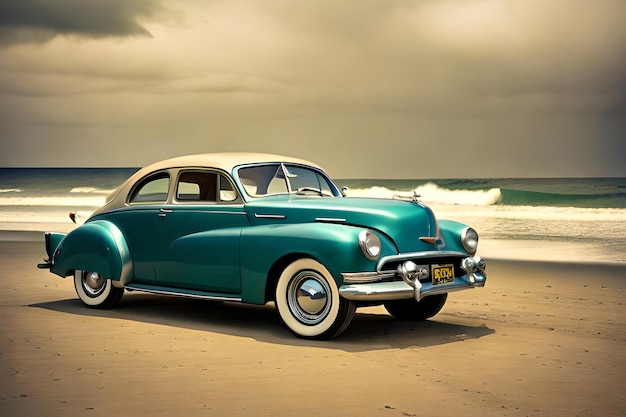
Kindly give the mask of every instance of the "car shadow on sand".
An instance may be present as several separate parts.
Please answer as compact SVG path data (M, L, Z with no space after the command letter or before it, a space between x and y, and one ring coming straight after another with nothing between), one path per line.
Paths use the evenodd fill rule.
M180 297L157 296L143 293L127 293L116 308L109 310L88 309L77 299L71 299L32 304L28 306L88 317L109 318L156 324L217 333L234 336L251 338L261 342L297 346L311 346L351 352L416 347L426 347L458 342L470 339L476 339L496 332L483 324L472 325L448 323L437 317L428 321L414 322L398 320L383 312L373 312L369 309L358 309L354 318L347 331L337 338L329 341L303 340L291 334L283 324L273 304L260 306L226 302L218 302Z

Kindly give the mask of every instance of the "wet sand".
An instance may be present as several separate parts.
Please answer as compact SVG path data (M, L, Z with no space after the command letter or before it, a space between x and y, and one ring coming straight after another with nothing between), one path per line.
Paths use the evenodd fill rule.
M44 255L42 243L0 241L0 416L368 416L622 416L626 414L626 311L625 307L626 265L594 264L564 264L544 262L488 261L488 282L485 288L451 294L442 312L428 322L413 323L394 320L380 307L360 309L347 332L333 341L318 342L297 339L283 327L272 305L258 307L126 292L118 309L103 311L85 309L77 299L72 282L35 267Z

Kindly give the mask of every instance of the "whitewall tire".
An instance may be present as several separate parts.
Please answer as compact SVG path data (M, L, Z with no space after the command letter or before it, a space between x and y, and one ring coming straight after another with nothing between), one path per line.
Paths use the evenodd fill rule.
M74 277L74 284L77 295L86 306L91 308L106 309L114 307L119 301L123 295L124 289L113 286L111 280L103 277L102 275L96 272L88 271L76 270Z
M303 258L295 261L285 268L278 279L275 295L275 303L281 318L287 327L299 337L313 339L329 339L337 336L345 330L354 316L356 307L353 301L348 300L340 296L337 285L328 270L320 263L312 259Z

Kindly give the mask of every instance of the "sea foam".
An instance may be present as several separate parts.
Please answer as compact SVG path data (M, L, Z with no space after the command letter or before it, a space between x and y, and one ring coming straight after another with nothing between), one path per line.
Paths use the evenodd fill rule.
M501 191L497 188L493 188L486 190L452 190L440 187L433 183L427 183L414 189L414 193L418 195L418 200L427 203L441 203L468 206L488 206L497 204L501 198ZM413 192L400 192L396 190L392 190L385 187L375 186L375 187L356 189L349 189L347 195L351 197L393 198L401 197L405 198L413 196Z
M76 187L72 189L71 188L70 193L83 193L100 194L110 195L114 190L112 189L102 189L94 187Z
M0 207L5 206L23 206L30 207L34 206L49 207L92 207L97 208L105 204L106 195L74 196L63 195L65 196L47 196L11 197L0 197Z

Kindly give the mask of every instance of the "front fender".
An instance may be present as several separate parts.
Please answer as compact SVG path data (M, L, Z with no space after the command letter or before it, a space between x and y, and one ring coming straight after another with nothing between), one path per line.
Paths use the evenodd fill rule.
M324 265L332 275L339 287L342 283L342 272L363 271L375 271L377 261L370 260L365 257L358 243L358 234L365 228L331 223L303 223L295 224L257 226L243 229L241 239L241 257L242 299L246 302L260 304L266 303L265 292L269 272L277 261L295 255L299 257L311 257ZM383 246L381 256L397 253L392 242L383 235L379 234Z
M440 219L438 220L439 232L444 242L444 246L440 248L451 251L463 252L467 253L462 244L461 239L461 233L467 226L466 224L451 220Z
M95 271L112 280L115 286L122 287L132 279L132 263L127 244L120 230L112 223L102 220L97 220L83 225L75 229L64 237L53 252L51 272L63 277L67 276L75 270Z

